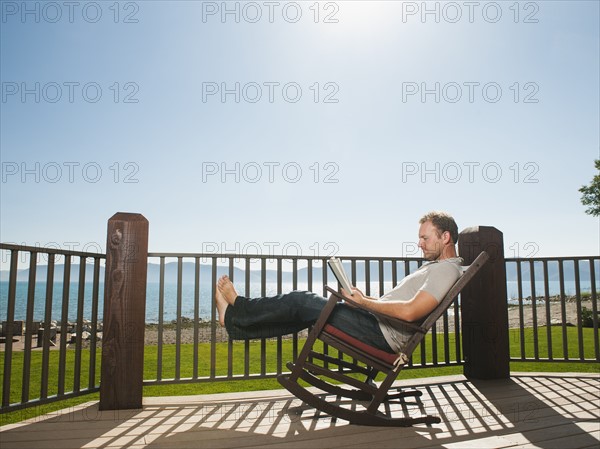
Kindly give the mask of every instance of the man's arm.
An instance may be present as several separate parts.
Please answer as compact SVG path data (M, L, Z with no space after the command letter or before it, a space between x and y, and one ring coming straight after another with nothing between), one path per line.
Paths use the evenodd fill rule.
M365 309L386 315L406 321L411 322L421 319L430 313L437 307L438 303L436 299L429 293L421 290L410 300L405 302L397 301L378 301L373 298L366 297L359 289L353 287L353 295L351 296L342 289L343 296L355 302Z

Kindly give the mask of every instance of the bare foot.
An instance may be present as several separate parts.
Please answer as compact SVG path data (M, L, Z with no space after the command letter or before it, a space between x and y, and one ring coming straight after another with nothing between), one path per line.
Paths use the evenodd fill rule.
M216 304L218 315L219 322L221 326L225 326L225 315L228 304L227 302L221 293L217 287L217 289L215 295Z
M219 278L217 285L217 289L228 304L233 305L238 295L233 284L227 275L224 275Z

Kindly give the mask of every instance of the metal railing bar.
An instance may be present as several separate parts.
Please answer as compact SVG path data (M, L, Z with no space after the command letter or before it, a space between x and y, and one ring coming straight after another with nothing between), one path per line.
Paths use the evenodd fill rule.
M322 284L322 296L326 297L326 288L328 276L327 269L327 263L321 260L322 264L321 268ZM328 355L329 353L329 345L325 343L323 343L323 350L324 354ZM326 368L329 366L327 360L325 360L324 365Z
M266 296L266 259L262 258L261 259L261 265L260 269L261 277L261 291L260 296L262 297Z
M379 297L383 296L385 294L384 287L384 263L383 259L379 259L378 261L379 269Z
M592 259L589 260L590 266L590 280L591 290L592 310L594 345L595 356L597 360L600 360L600 346L598 329L599 327L599 319L597 302L596 291L595 266Z
M438 361L437 340L437 323L434 323L431 328L430 333L431 331L431 340L432 360L434 365L438 365Z
M564 360L569 360L568 354L569 350L568 349L567 328L566 323L567 318L566 305L566 300L564 280L564 271L563 260L559 260L559 269L560 291L560 295L562 326L562 336L563 350Z
M62 396L65 391L66 352L68 317L70 286L71 256L65 256L64 270L63 275L63 282L62 303L61 316L60 337L59 350L58 395Z
M262 297L266 296L266 259L263 257L260 258L261 265L260 269L261 277L261 295ZM266 340L262 337L260 344L260 363L261 367L260 369L262 374L266 373Z
M198 372L199 358L199 319L200 297L200 262L199 258L195 258L194 265L194 312L193 335L193 377L197 378L199 374Z
M210 300L211 320L211 330L210 353L210 377L214 378L216 374L216 309L216 305L215 301ZM214 298L216 294L217 282L217 258L213 256L212 260L211 271L211 282L212 286L211 291L211 298Z
M454 302L454 329L455 341L456 361L462 362L461 341L461 335L460 314L460 310L458 298Z
M177 263L177 280L176 303L176 333L175 362L175 378L181 378L181 336L182 306L182 294L183 258L178 256Z
M80 257L79 272L78 298L77 309L76 334L76 339L74 377L73 391L79 391L81 382L81 370L82 350L84 303L85 285L86 263L86 257Z
M228 362L227 376L232 376L233 374L233 363L234 365L233 356L233 340L229 339L228 338L227 342L228 360L227 364Z
M7 328L4 332L6 341L5 346L3 369L3 378L2 405L4 408L10 404L12 356L13 337L15 324L14 317L16 298L16 287L17 273L18 257L19 251L14 249L11 253L9 277L8 308L7 306Z
M365 259L364 264L365 262L365 279L366 285L365 292L366 296L370 296L371 295L370 288L370 282L371 284L370 277L370 264L369 260Z
M309 291L313 291L313 260L309 258L308 262L307 279L307 286Z
M89 368L88 391L96 386L95 373L96 375L96 361L98 322L99 292L100 264L100 259L96 256L94 259L93 281L92 292L92 304L91 327L90 354Z
M29 399L30 380L31 366L31 352L33 328L33 317L35 297L35 293L37 269L37 253L30 253L29 275L28 282L27 307L25 330L26 331L25 340L23 364L21 402L26 403Z
M585 358L584 353L584 348L582 318L582 306L581 301L580 280L580 276L579 265L578 261L574 261L575 290L576 292L577 318L578 337L578 341L579 359L582 360Z
M164 316L164 306L165 274L165 257L161 257L160 260L159 283L159 303L158 324L157 369L157 378L162 380L163 354L163 338Z
M228 344L227 353L228 353L227 360L227 367L228 365L227 371L229 376L233 375L233 367L234 363L233 358L233 341L230 339L228 339ZM230 257L229 262L229 277L233 283L234 280L234 272L235 274L234 265L234 259ZM211 302L214 298L210 298Z
M322 276L322 296L326 297L327 293L326 287L328 282L328 265L326 261L325 260L321 260L322 268L321 266Z
M53 298L55 254L49 254L47 273L46 289L45 308L45 312L43 332L42 365L42 371L40 391L40 399L45 399L48 394L49 361L50 331L52 307Z
M533 332L534 354L535 360L539 359L539 344L538 331L537 308L537 298L535 284L535 268L534 261L530 259L529 263L530 267L530 276L531 298L531 303L533 326Z
M250 377L250 341L245 339L244 346L244 377ZM250 277L251 266L251 262L250 258L245 258L245 297L250 297L250 283L251 275Z
M249 258L248 257L245 261L245 273L244 271L245 277L245 291L244 296L249 298L250 294L250 289L251 269L251 262Z
M552 336L551 311L549 297L548 265L548 261L544 260L543 263L544 294L546 318L546 329L548 358L551 360L553 359L552 343Z
M448 310L446 310L443 315L443 333L444 337L443 341L444 353L444 363L450 363L450 355L449 332L449 325Z
M262 375L266 374L266 340L267 339L263 338L260 341L260 371Z
M298 287L298 261L299 260L295 259L292 262L292 289L297 291Z

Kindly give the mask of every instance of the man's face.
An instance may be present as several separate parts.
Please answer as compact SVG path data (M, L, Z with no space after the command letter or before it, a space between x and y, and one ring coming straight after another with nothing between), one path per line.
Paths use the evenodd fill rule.
M426 221L420 225L419 232L419 239L418 246L423 252L423 257L429 261L437 260L442 255L444 244L442 237L438 235L439 232L435 226L430 221Z

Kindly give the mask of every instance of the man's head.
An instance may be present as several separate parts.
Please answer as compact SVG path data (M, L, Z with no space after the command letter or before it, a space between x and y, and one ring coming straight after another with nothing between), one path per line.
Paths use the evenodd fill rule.
M458 240L458 228L456 223L452 216L444 212L439 212L435 211L424 215L419 221L420 225L419 232L419 241L418 245L423 252L423 257L427 260L437 260L456 256L456 251L454 246Z

